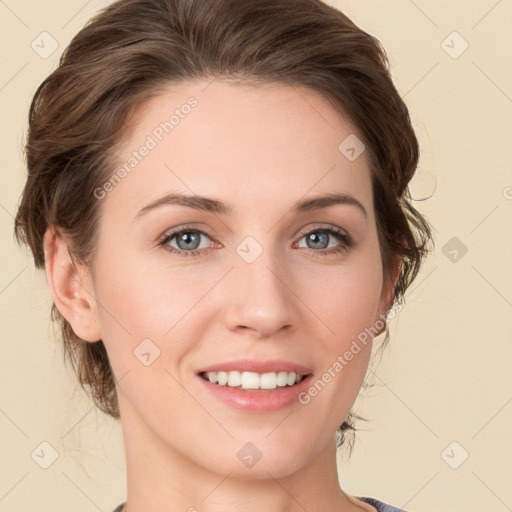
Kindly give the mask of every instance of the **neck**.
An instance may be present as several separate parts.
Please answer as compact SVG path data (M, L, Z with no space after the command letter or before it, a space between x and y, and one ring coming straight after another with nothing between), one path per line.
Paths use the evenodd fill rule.
M268 471L260 472L256 479L240 478L233 470L223 474L215 472L216 464L205 456L204 464L199 464L182 454L177 447L170 446L151 430L132 408L127 415L127 404L123 404L123 430L127 467L127 503L123 512L241 512L260 512L264 510L270 512L303 512L307 510L330 510L338 512L375 511L373 507L345 494L340 487L337 470L335 441L326 444L313 459L293 473L277 477Z

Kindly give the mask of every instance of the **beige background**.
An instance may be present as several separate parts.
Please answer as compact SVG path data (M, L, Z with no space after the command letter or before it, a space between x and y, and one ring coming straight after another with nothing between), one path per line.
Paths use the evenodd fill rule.
M409 107L421 141L422 157L412 188L414 198L432 197L416 204L435 226L436 248L408 295L405 309L391 324L391 344L376 372L377 385L359 405L359 411L371 421L362 424L351 460L339 456L343 489L355 495L373 496L413 512L484 511L512 511L512 263L512 0L390 0L330 0L364 29L380 39L389 54L396 82ZM29 253L13 244L13 217L25 177L22 148L29 102L39 83L53 69L63 48L89 17L108 2L103 0L0 0L0 105L3 121L0 125L1 170L0 205L1 266L0 270L1 380L0 420L2 455L0 466L0 510L5 512L110 511L126 497L124 457L120 426L94 410L62 363L61 350L49 321L50 296L43 273L34 271ZM60 46L48 59L42 59L30 46L42 31L48 31ZM46 471L30 455L44 441L58 451L58 458ZM453 244L464 244L468 250L464 256ZM466 41L470 47L455 59ZM470 455L456 470L451 467L461 463L466 452Z

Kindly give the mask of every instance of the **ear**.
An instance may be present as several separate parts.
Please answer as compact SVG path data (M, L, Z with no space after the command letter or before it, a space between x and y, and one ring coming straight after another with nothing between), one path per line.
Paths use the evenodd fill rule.
M393 255L392 263L388 275L384 277L383 285L379 304L378 319L383 318L379 315L385 315L387 311L391 308L393 304L395 287L399 277L403 260L403 256L397 255ZM385 326L379 331L379 335L385 330Z
M46 276L57 308L61 314L68 322L77 336L83 340L93 342L100 340L101 336L97 316L97 304L95 300L93 282L89 269L82 265L77 265L71 258L69 246L63 231L52 225L46 231L44 238L44 247Z

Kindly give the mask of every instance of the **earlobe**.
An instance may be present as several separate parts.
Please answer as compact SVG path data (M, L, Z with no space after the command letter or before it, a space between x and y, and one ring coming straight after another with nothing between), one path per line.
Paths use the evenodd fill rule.
M95 300L94 293L90 271L82 265L78 265L72 260L66 238L59 228L52 226L47 229L44 238L45 268L48 283L56 306L60 313L68 322L77 336L86 341L94 342L100 340L101 336L97 316L97 304Z

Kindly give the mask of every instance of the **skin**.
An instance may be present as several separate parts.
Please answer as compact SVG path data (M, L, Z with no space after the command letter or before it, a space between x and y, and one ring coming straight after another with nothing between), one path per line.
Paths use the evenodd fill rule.
M277 84L261 86L202 80L168 87L140 109L117 157L121 166L169 114L193 95L199 103L102 201L99 241L93 262L93 272L71 263L65 238L55 227L47 230L45 241L47 276L55 302L77 335L88 342L103 340L116 378L127 461L129 512L197 511L206 512L254 511L291 512L307 510L372 511L376 509L345 493L339 485L336 463L335 432L353 405L366 373L371 352L371 342L307 405L298 404L272 413L252 413L231 408L204 391L194 373L201 367L235 358L284 359L304 364L319 378L366 328L371 326L390 308L393 279L384 279L377 236L370 175L366 152L351 162L337 149L341 141L357 131L324 99L311 90ZM212 197L229 204L234 210L228 216L176 205L164 205L135 220L140 209L169 192ZM203 232L198 256L170 254L158 241L166 232L191 224ZM348 193L362 203L367 215L350 203L301 213L291 212L294 202L323 193ZM344 242L332 235L321 249L307 244L305 233L331 227L343 229L355 243L341 253L319 254L319 250L339 247ZM236 253L236 247L250 235L264 250L250 265ZM160 356L146 367L133 352L147 337L160 349ZM249 469L235 455L249 441L261 451L263 457ZM178 250L177 239L167 244Z

